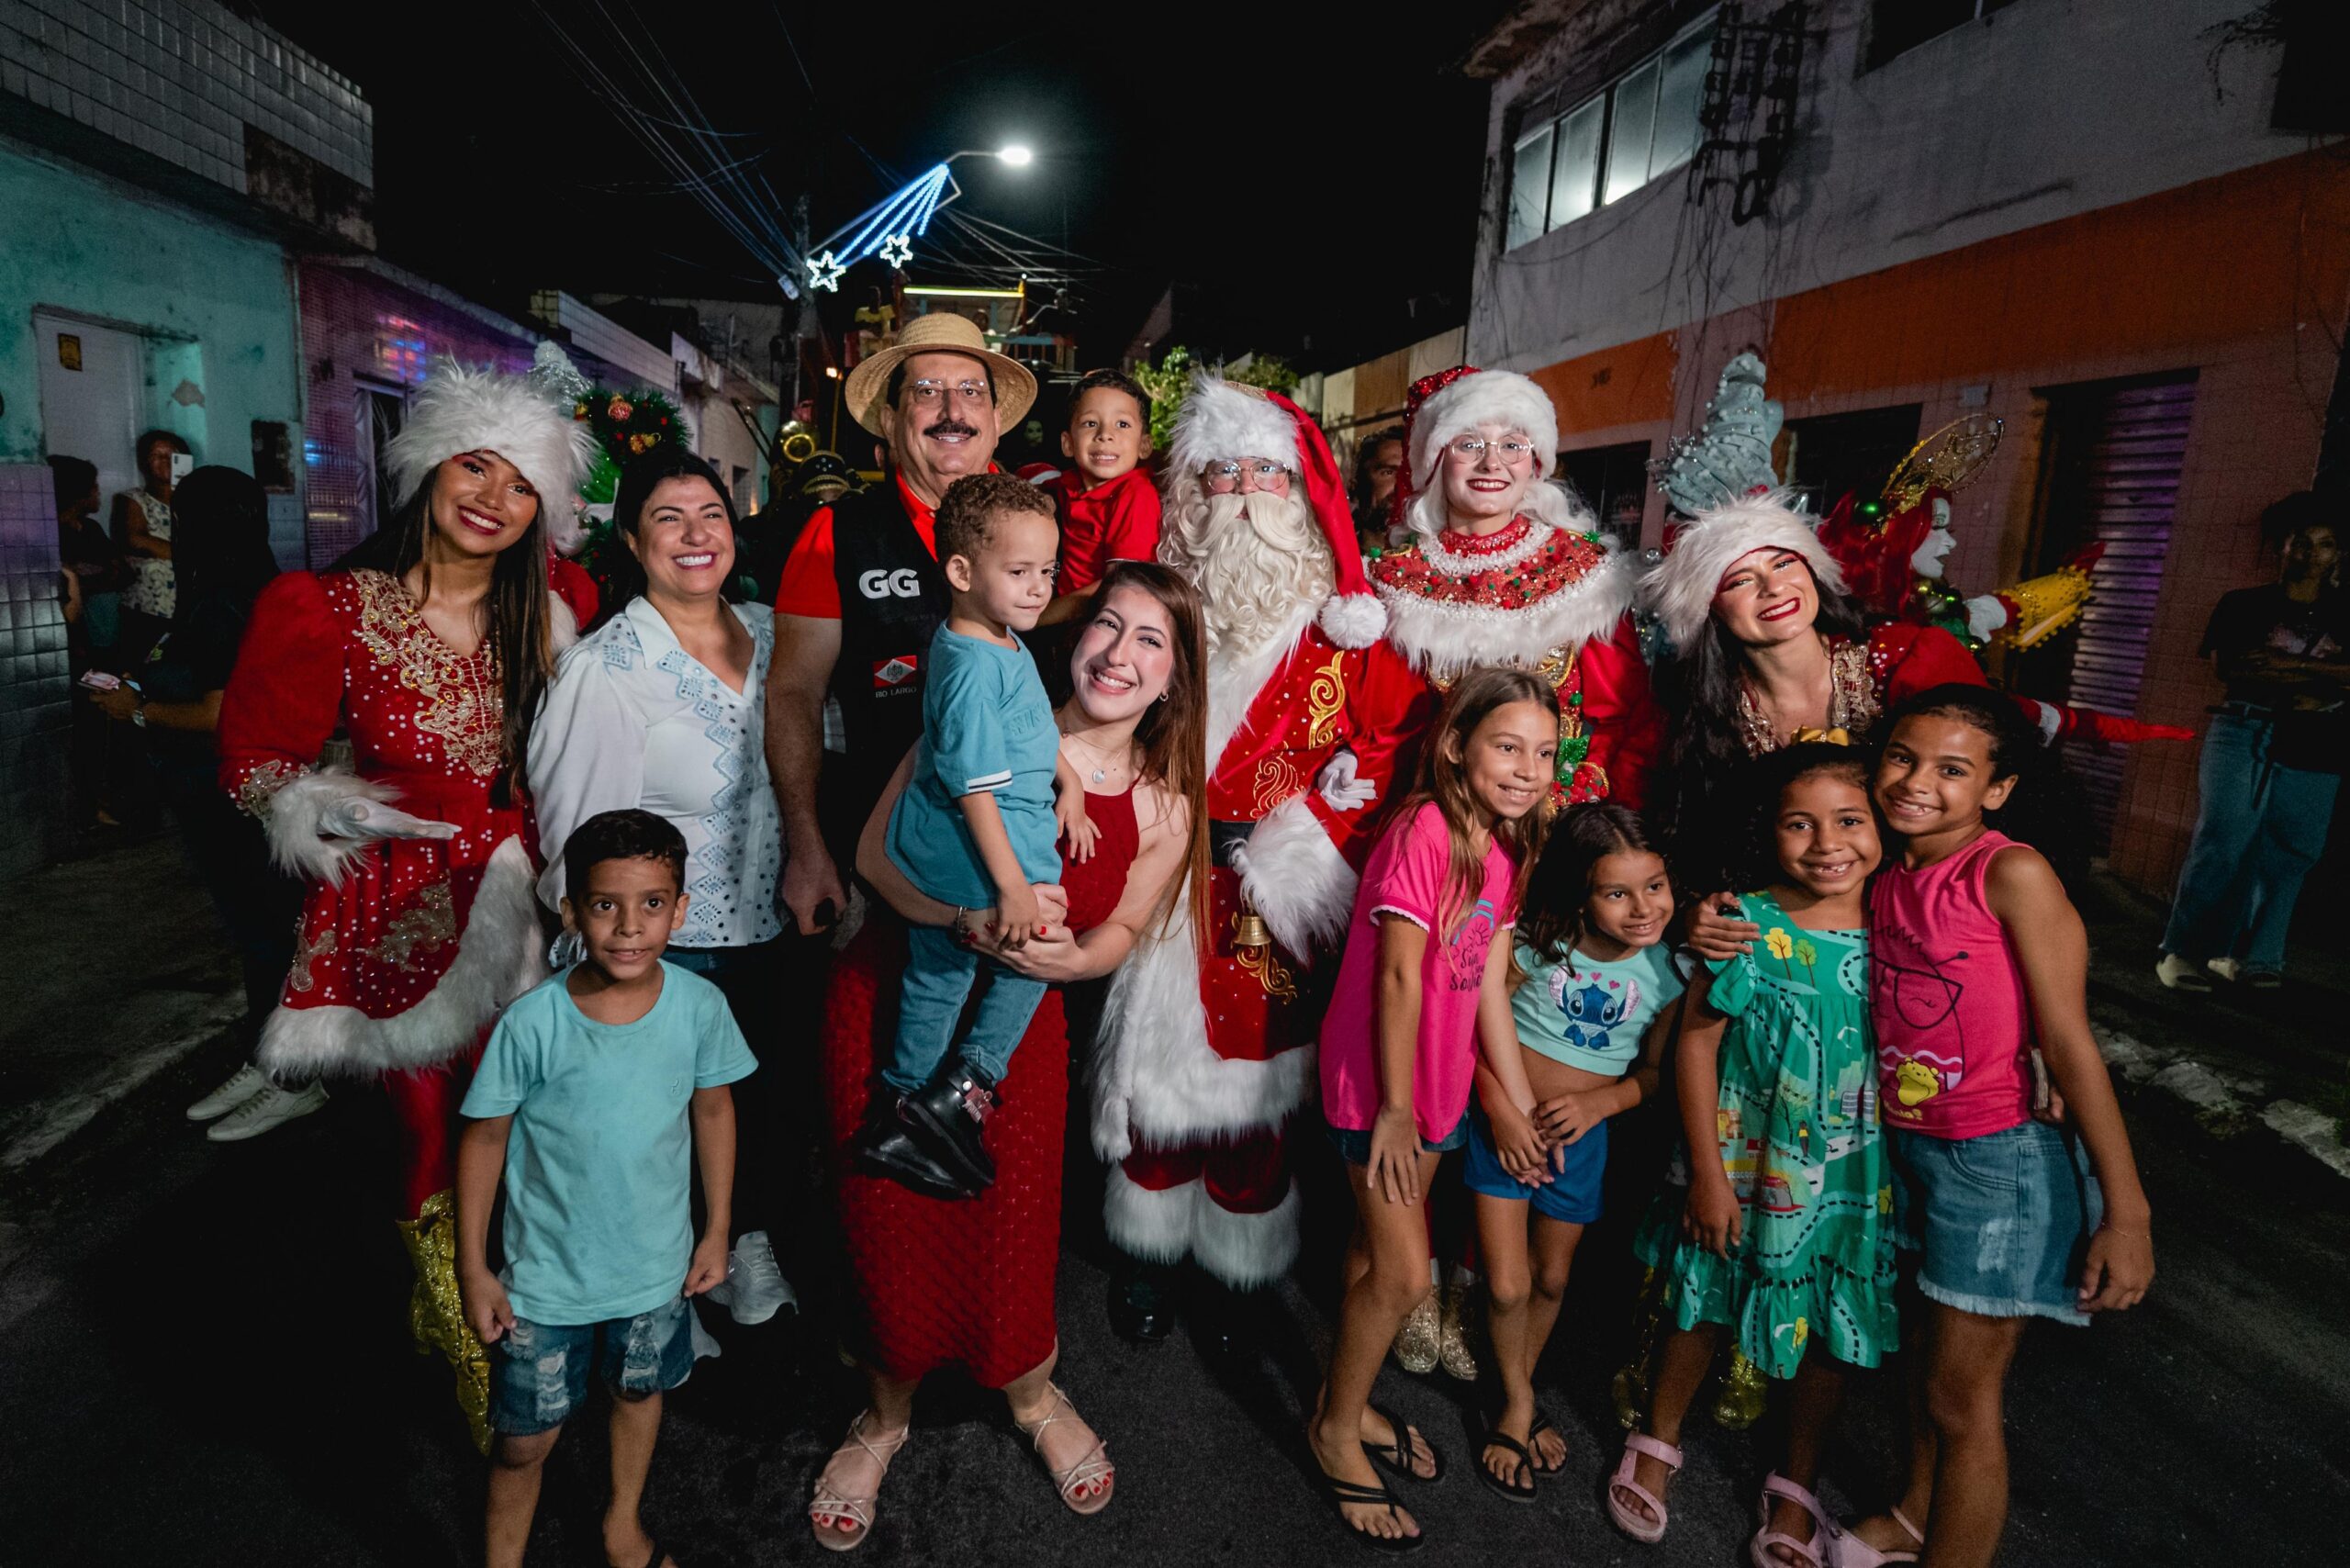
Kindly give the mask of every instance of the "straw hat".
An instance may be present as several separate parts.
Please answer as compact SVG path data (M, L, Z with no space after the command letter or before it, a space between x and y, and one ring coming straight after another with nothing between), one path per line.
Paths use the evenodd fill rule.
M899 331L895 343L860 362L848 375L844 393L852 417L864 429L878 435L884 433L880 420L891 372L904 360L924 352L954 352L979 360L989 367L994 385L1001 428L1016 426L1035 401L1037 383L1030 371L1015 361L990 349L978 326L966 318L947 311L916 316Z

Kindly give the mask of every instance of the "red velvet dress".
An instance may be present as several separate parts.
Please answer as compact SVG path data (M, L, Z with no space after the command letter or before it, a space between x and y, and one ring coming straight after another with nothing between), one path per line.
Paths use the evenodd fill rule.
M874 1369L893 1379L917 1379L943 1366L960 1365L981 1385L1000 1388L1039 1365L1058 1343L1055 1308L1069 1047L1059 990L1048 990L1012 1059L985 1139L999 1170L995 1184L976 1200L938 1200L854 1169L850 1149L865 1114L879 1056L892 1034L904 957L903 926L878 910L834 963L823 1002L822 1072L849 1271L865 1330L864 1351ZM1086 807L1101 835L1092 858L1063 866L1070 927L1080 932L1102 922L1120 902L1139 841L1132 795L1089 795Z

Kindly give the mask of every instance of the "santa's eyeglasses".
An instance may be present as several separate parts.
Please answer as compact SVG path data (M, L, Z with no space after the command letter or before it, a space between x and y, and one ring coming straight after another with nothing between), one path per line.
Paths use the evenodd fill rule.
M1210 493L1227 493L1241 489L1271 491L1286 489L1288 472L1281 464L1268 460L1252 460L1248 462L1227 461L1207 465L1201 471L1202 481Z
M1531 442L1515 437L1491 442L1479 436L1464 436L1451 442L1448 449L1452 455L1465 463L1473 465L1483 461L1490 449L1505 465L1514 466L1529 456L1534 450Z

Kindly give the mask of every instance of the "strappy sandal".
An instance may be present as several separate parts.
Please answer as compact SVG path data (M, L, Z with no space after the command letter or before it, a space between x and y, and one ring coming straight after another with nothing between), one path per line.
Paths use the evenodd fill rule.
M1321 1471L1316 1466L1325 1493L1346 1531L1366 1548L1393 1555L1417 1551L1425 1542L1425 1536L1408 1533L1393 1537L1376 1536L1356 1526L1344 1513L1348 1506L1383 1506L1401 1522L1401 1500L1383 1483L1365 1487Z
M1538 1477L1557 1475L1566 1467L1564 1457L1557 1466L1544 1468L1536 1455L1535 1440L1545 1431L1558 1432L1564 1446L1565 1435L1548 1416L1538 1409L1530 1428L1527 1446Z
M1048 1382L1047 1388L1055 1400L1046 1416L1032 1424L1014 1418L1014 1426L1032 1439L1037 1456L1058 1487L1062 1501L1076 1514L1087 1517L1099 1513L1111 1500L1113 1493L1109 1485L1091 1498L1080 1499L1078 1490L1097 1481L1113 1483L1115 1468L1106 1456L1106 1442L1097 1435L1091 1448L1074 1463L1056 1472L1044 1455L1043 1438L1046 1427L1062 1419L1083 1421L1063 1390Z
M1638 1484L1633 1478L1639 1456L1645 1454L1665 1464L1670 1474L1676 1473L1684 1462L1682 1450L1639 1432L1628 1433L1620 1461L1606 1489L1606 1508L1613 1524L1634 1540L1651 1545L1664 1539L1670 1518L1662 1497ZM1655 1517L1645 1519L1624 1504L1619 1494L1628 1494L1647 1506Z
M1757 1505L1758 1529L1748 1544L1748 1557L1752 1568L1822 1568L1830 1530L1826 1517L1814 1494L1774 1473L1766 1477ZM1801 1540L1770 1526L1774 1497L1795 1502L1811 1516L1815 1528L1810 1540Z
M1917 1562L1924 1547L1924 1534L1897 1506L1886 1509L1887 1515L1915 1544L1915 1549L1902 1548L1883 1551L1860 1539L1850 1529L1830 1522L1834 1539L1829 1554L1836 1568L1881 1568L1886 1564Z
M827 1489L820 1473L815 1495L807 1509L818 1545L835 1551L846 1551L865 1543L872 1528L880 1481L877 1478L874 1493L861 1497L849 1496ZM876 1443L866 1439L863 1428L873 1412L867 1409L853 1419L844 1442L834 1452L836 1459L854 1444L873 1459L884 1478L890 1462L910 1437L910 1426ZM819 1522L819 1515L853 1520L858 1528L852 1533Z
M1360 1445L1375 1464L1402 1479L1427 1484L1440 1481L1446 1471L1442 1454L1432 1442L1393 1412L1374 1404L1368 1408L1390 1425L1393 1441L1384 1446L1364 1440ZM1414 1438L1427 1448L1431 1462L1431 1473L1420 1475L1412 1464Z
M1516 1456L1514 1480L1505 1481L1485 1463L1482 1453L1475 1468L1479 1479L1486 1487L1505 1499L1515 1503L1528 1504L1537 1500L1536 1467L1528 1445L1511 1437L1495 1426L1489 1426L1483 1439L1485 1448L1501 1447Z

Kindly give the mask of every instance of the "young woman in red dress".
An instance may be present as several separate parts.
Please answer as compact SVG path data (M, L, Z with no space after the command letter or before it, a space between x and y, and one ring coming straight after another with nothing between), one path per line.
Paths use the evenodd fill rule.
M911 771L911 757L875 807L858 855L858 870L896 913L877 909L836 963L825 995L822 1051L828 1126L841 1173L841 1215L868 1401L816 1484L809 1512L820 1545L845 1551L867 1539L886 1468L907 1439L915 1392L924 1375L950 1364L1004 1394L1012 1420L1029 1437L1065 1504L1084 1515L1107 1506L1115 1477L1104 1446L1052 1380L1058 1355L1055 1305L1069 1039L1059 991L1048 991L1013 1058L986 1134L998 1180L978 1200L934 1198L856 1170L848 1155L877 1070L876 1044L887 1050L905 949L902 922L959 925L985 945L990 912L957 910L922 896L881 854L882 827ZM1022 950L993 955L1018 972L1059 984L1098 979L1119 966L1139 933L1206 888L1203 791L1205 698L1199 599L1184 578L1157 564L1119 563L1095 594L1070 662L1075 692L1058 710L1062 754L1086 780L1086 809L1100 836L1089 859L1064 855L1065 921Z
M560 649L593 602L570 604L550 593L550 511L568 527L576 485L594 448L586 429L520 377L445 366L426 383L387 454L402 508L333 571L284 573L260 597L222 702L218 731L221 788L263 823L275 858L308 882L296 956L280 1003L263 1029L259 1065L294 1077L378 1075L399 1120L401 1165L397 1219L418 1271L410 1327L456 1370L460 1407L484 1438L486 1355L462 1317L453 1270L453 1126L473 1062L499 1008L545 974L545 946L533 904L531 833L520 788L528 730ZM349 763L321 760L337 733L348 737Z

